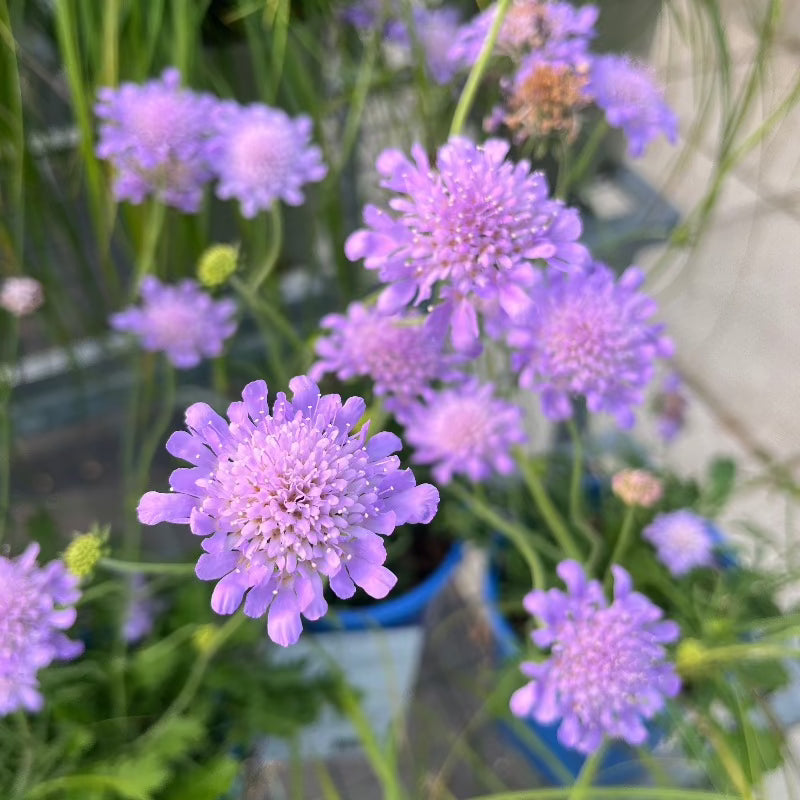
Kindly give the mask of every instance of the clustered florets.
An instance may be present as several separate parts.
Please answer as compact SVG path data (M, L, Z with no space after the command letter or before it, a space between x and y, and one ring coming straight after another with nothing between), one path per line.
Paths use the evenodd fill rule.
M61 561L53 561L42 567L36 564L40 546L34 542L16 560L0 556L0 717L19 710L39 711L44 702L38 688L37 672L57 660L72 660L84 650L81 642L71 640L62 632L72 626L76 618L75 604L80 597L77 577L68 572Z
M354 396L342 404L338 395L322 395L310 378L298 376L289 383L294 395L290 401L281 391L270 410L265 382L257 380L244 388L242 401L229 405L227 422L204 403L196 403L185 412L189 432L175 432L167 443L168 452L191 463L192 468L174 470L170 479L172 494L146 493L139 504L139 519L147 525L165 521L189 525L194 534L205 537L196 572L201 580L218 580L210 601L216 613L231 614L244 602L244 613L255 618L268 613L268 636L285 647L297 641L302 629L300 614L313 621L328 610L323 594L323 577L338 597L349 598L358 585L373 597L384 597L397 580L383 565L386 555L382 539L401 524L431 521L438 507L438 491L429 484L417 485L411 470L399 470L399 459L392 454L402 446L398 437L385 431L367 439L369 423L355 431L366 407L364 401Z
M673 665L667 660L664 645L677 641L679 630L674 622L662 620L663 612L643 595L633 591L630 575L621 567L614 565L614 601L608 604L599 581L588 580L581 566L576 561L564 561L556 569L569 590L532 591L524 600L525 609L538 619L540 626L531 636L538 648L550 648L550 658L542 662L524 662L520 668L531 681L512 695L511 710L517 716L533 718L541 724L548 725L559 721L558 738L562 744L586 754L595 752L605 736L622 739L635 746L644 744L649 734L643 722L665 707L665 699L679 694L681 683Z

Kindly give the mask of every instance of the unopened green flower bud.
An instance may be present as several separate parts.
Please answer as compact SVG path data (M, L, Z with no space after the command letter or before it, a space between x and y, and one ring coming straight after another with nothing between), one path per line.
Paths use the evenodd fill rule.
M213 648L217 638L219 627L211 623L207 623L197 628L194 632L192 638L192 642L196 650L200 654L206 654Z
M94 526L89 532L77 535L68 546L64 553L63 560L67 570L77 577L83 579L89 577L102 557L106 554L106 548L109 531L108 527Z
M707 667L709 660L707 657L708 650L703 643L696 639L689 638L682 641L677 648L675 664L678 671L683 677L695 675L701 672Z
M201 284L208 288L214 288L223 284L233 275L237 268L238 248L231 245L213 245L203 252L198 262L197 269L197 275Z

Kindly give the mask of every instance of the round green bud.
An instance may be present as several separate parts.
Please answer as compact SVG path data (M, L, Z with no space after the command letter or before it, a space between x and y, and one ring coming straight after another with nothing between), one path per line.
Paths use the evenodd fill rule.
M702 672L708 664L707 649L703 643L696 639L689 638L682 641L677 648L675 664L678 672L685 677Z
M206 654L213 648L216 641L219 629L216 625L209 623L200 626L194 632L192 636L192 642L196 651L200 654Z
M198 262L197 269L197 275L201 284L207 288L215 288L225 283L236 271L238 256L238 248L231 245L213 245L203 252Z
M64 563L69 572L81 579L89 577L93 572L97 564L105 554L108 535L108 529L94 528L86 533L77 535L68 546L63 557Z

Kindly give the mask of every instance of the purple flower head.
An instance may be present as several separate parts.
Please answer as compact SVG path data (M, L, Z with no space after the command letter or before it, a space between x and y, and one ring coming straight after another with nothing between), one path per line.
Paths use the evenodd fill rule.
M416 463L433 465L432 470L437 482L447 485L456 473L466 474L473 481L482 481L490 477L492 473L509 474L514 470L514 462L510 454L511 447L526 440L522 422L522 412L518 407L493 397L493 386L472 380L462 387L431 394L424 403L417 403L406 410L400 418L405 428L407 442L416 449L412 460Z
M17 317L23 317L31 314L40 308L44 302L44 293L42 285L38 280L27 276L13 276L4 280L0 288L0 307Z
M327 173L320 149L311 144L312 121L308 116L289 117L284 111L256 103L245 107L228 101L217 106L214 121L215 133L207 148L208 157L219 180L216 192L221 199L239 199L242 216L252 218L261 210L269 209L278 198L289 205L298 206L304 202L304 195L301 189L305 183L321 181Z
M153 628L156 615L159 610L159 604L151 595L147 581L141 574L135 574L131 581L130 599L123 622L122 633L125 641L131 644L135 644L149 634Z
M707 521L688 509L684 509L659 515L643 531L642 536L655 547L659 559L674 576L678 577L686 574L696 567L711 566L714 562L713 548L714 542Z
M460 28L458 11L452 8L427 9L423 7L414 7L413 12L414 32L410 32L403 15L393 21L387 32L387 39L408 50L409 54L413 56L413 49L415 38L424 54L427 68L433 81L440 85L448 83L461 68L463 64L458 60L453 60L450 56L450 48Z
M457 136L440 148L434 169L420 144L412 148L413 163L398 150L388 149L379 156L376 169L384 177L381 185L397 194L388 202L395 216L369 204L364 210L365 228L352 233L345 245L347 257L353 261L363 258L365 268L378 270L381 280L389 284L378 301L378 308L391 313L410 302L430 302L436 324L443 321L450 325L453 344L461 352L474 352L479 344L479 313L494 308L514 318L531 307L528 291L538 271L531 262L541 258L554 265L567 267L584 262L587 249L575 242L583 230L578 213L549 198L547 183L542 173L531 173L527 160L515 164L505 159L510 144L493 138L480 146Z
M688 400L683 391L683 382L677 373L671 373L665 379L661 388L655 399L655 409L657 416L658 432L663 441L668 443L675 439L685 425Z
M587 579L582 567L576 561L563 561L556 571L569 590L532 591L524 599L525 609L539 620L541 627L532 634L533 643L540 648L551 648L550 658L542 662L522 662L521 669L531 681L511 696L511 712L520 717L532 717L541 724L548 725L561 719L557 737L564 746L589 754L598 749L604 736L622 739L634 746L643 745L648 735L642 720L649 719L664 707L664 697L676 697L682 685L672 663L667 661L664 645L678 640L680 630L675 622L662 620L663 612L644 596L632 590L631 576L622 568L614 565L614 601L608 605L599 581Z
M642 156L650 142L663 134L672 145L677 141L678 131L677 118L665 101L663 91L658 87L650 70L626 57L615 55L605 55L592 58L588 91L594 101L605 113L607 121L612 127L621 128L627 137L629 153L632 157Z
M302 630L300 614L313 621L326 613L327 605L323 595L323 577L327 577L334 593L343 599L353 596L357 584L373 597L384 598L397 579L384 565L386 554L381 537L392 533L397 525L430 521L438 508L439 492L430 484L417 485L411 470L400 470L396 452L402 444L396 435L384 431L367 440L369 423L353 433L367 406L356 396L343 403L338 395L322 395L310 379L302 375L291 380L292 400L279 392L270 411L265 381L250 382L243 390L243 401L228 406L229 423L204 403L195 403L186 411L187 432L175 432L167 442L167 451L193 465L173 472L170 481L172 493L147 492L140 501L138 515L143 524L156 524L164 521L189 525L191 532L204 538L195 574L202 580L218 580L210 603L218 614L233 614L244 600L244 614L256 618L268 613L268 637L284 647L296 642Z
M39 548L38 544L32 543L14 560L0 556L0 717L18 710L39 711L44 701L38 690L37 671L57 660L71 660L83 652L83 644L69 639L62 631L71 627L76 619L75 603L80 599L79 579L69 573L60 561L53 561L42 567L36 564Z
M423 318L418 314L388 315L354 302L348 307L346 315L330 314L322 319L320 325L330 331L329 335L316 341L316 350L320 358L312 367L309 373L312 380L318 381L327 373L335 373L340 380L348 380L357 376L367 376L373 381L376 395L389 395L388 408L398 410L417 398L429 394L433 381L454 380L459 376L454 367L456 358L444 354L444 334L422 325Z
M594 26L598 16L598 9L590 4L577 9L569 3L540 0L514 0L501 27L495 47L497 52L508 55L516 60L526 54L535 54L545 61L552 61L577 66L588 61L588 44L595 34ZM474 64L494 22L497 6L493 4L463 27L449 50L450 59L469 67Z
M237 325L233 319L236 307L231 299L215 300L200 288L194 280L188 279L174 285L163 285L156 277L148 276L142 281L141 292L142 306L128 308L111 316L110 323L115 330L136 334L140 339L142 348L149 351L163 351L174 366L183 369L194 367L204 358L220 356L224 341L233 334Z
M206 141L210 132L209 118L217 101L210 96L180 88L180 73L175 69L166 69L160 78L140 85L125 82L118 89L104 88L99 91L95 112L101 120L97 153L100 158L110 160L116 169L115 194L117 199L140 203L150 194L155 194L165 203L187 212L197 211L202 201L204 184L212 177L205 153Z
M644 280L642 271L632 266L617 279L604 264L595 263L588 270L567 274L553 269L535 286L531 294L534 310L524 323L509 332L508 341L516 351L511 362L520 375L520 385L540 393L544 415L554 421L568 419L572 415L571 397L584 395L590 412L612 414L620 427L627 428L634 424L634 407L642 402L645 388L654 375L656 358L672 355L672 342L662 334L663 326L648 322L657 309L654 301L638 291Z

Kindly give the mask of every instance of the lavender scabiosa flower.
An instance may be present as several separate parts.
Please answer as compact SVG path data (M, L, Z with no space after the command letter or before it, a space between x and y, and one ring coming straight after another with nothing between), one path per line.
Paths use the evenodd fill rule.
M0 287L0 307L17 317L28 316L40 308L44 302L44 293L41 283L36 279L26 276L14 276L5 279Z
M520 385L540 393L544 416L555 421L569 418L572 413L571 398L584 395L590 412L612 414L620 427L627 428L634 424L634 407L643 401L645 388L654 376L656 359L672 355L672 342L663 335L663 326L648 322L657 309L654 301L638 291L644 280L642 271L632 266L617 280L605 265L597 263L585 271L566 274L552 269L534 288L531 297L535 311L526 317L525 322L508 332L508 342L516 350L511 362L520 375Z
M115 330L132 333L138 336L144 349L150 351L163 351L174 366L183 369L194 367L204 358L221 355L224 341L233 334L237 325L233 319L236 307L231 299L213 300L194 280L188 279L174 285L164 285L156 277L148 276L142 282L140 294L143 301L141 307L131 307L110 316L110 324Z
M36 562L39 552L39 545L32 542L16 560L0 556L0 717L18 710L39 711L44 701L38 690L37 671L57 660L72 660L83 652L83 643L69 639L63 632L72 626L76 618L75 604L80 597L77 577L69 573L61 561L53 561L41 567Z
M327 577L334 593L343 599L353 596L357 584L373 597L384 598L397 579L384 565L386 554L381 537L391 534L397 525L430 521L438 508L438 491L428 483L417 486L411 470L399 470L399 459L392 454L402 446L398 436L384 431L367 440L369 423L353 432L366 407L362 398L352 397L343 404L338 395L323 395L310 379L302 375L291 380L292 400L280 391L270 412L265 381L256 381L243 388L243 401L228 406L229 423L204 403L196 403L186 411L187 432L175 432L166 443L169 452L193 465L188 469L176 469L169 480L174 493L147 492L140 501L138 515L143 524L154 524L165 521L188 525L194 534L205 537L195 573L202 580L218 580L210 603L217 614L234 614L244 599L244 614L257 618L268 613L268 637L284 647L296 642L302 630L301 613L308 619L318 619L328 610L323 594L323 577Z
M123 620L122 629L123 638L130 644L137 643L152 631L156 615L159 610L159 604L152 596L146 578L140 574L134 574L131 580L128 606Z
M675 577L681 577L697 567L710 566L714 563L713 549L714 544L707 520L687 509L676 511L658 515L653 522L643 530L642 536L655 547L659 559Z
M678 129L677 117L667 104L662 90L658 87L652 74L647 68L623 56L605 55L595 57L591 64L588 92L598 107L604 111L607 121L612 127L621 128L627 137L629 153L632 157L642 156L650 142L663 134L672 145L677 141Z
M353 261L363 258L365 268L378 270L381 280L389 284L378 300L379 309L392 313L413 300L417 303L429 302L436 321L449 323L453 345L461 352L474 352L479 344L479 312L497 308L513 318L531 307L528 290L538 272L530 261L540 259L564 268L584 262L588 254L576 241L583 229L577 212L549 198L547 183L542 173L531 173L528 162L513 163L505 160L510 144L494 138L479 146L464 138L454 137L439 150L435 169L420 144L412 148L413 163L400 150L388 149L379 156L376 166L383 179L380 185L398 194L388 202L397 217L369 204L364 210L366 228L354 232L345 243L346 256Z
M281 199L289 205L298 206L304 202L304 195L301 189L305 183L321 181L327 173L320 149L311 144L312 121L305 115L292 118L281 110L261 104L254 104L244 107L230 101L217 106L214 117L215 132L207 147L207 155L219 181L216 192L221 199L235 198L239 201L242 215L250 219L260 211L270 208L276 200Z
M632 580L626 570L614 564L614 600L608 605L600 582L587 579L582 567L576 561L565 561L557 566L557 573L567 586L568 593L557 589L530 592L524 599L525 609L537 618L542 626L531 635L538 648L551 648L550 658L543 662L522 662L521 670L531 681L511 696L511 711L518 717L531 717L544 726L561 720L557 736L562 745L586 754L596 751L605 736L622 739L634 746L643 744L648 736L643 721L651 718L664 707L664 699L679 694L681 683L672 663L667 661L664 645L676 641L679 636L679 627L673 621L662 621L663 612L644 596L632 590Z
M663 497L663 483L657 476L643 469L622 469L612 477L612 491L627 507L638 506L644 508L652 508Z
M672 373L666 377L658 394L656 395L654 405L657 416L658 433L665 443L673 441L685 425L688 401L683 392L683 382L677 373Z
M323 317L319 325L330 332L328 336L318 339L315 349L320 358L312 367L309 373L312 380L318 381L327 373L335 373L340 380L348 380L357 376L367 376L373 381L375 394L390 397L387 406L395 412L410 402L428 393L435 380L455 380L458 376L455 366L457 358L444 354L444 332L432 330L430 326L423 326L423 318L417 314L388 315L359 303L353 303L348 307L346 315L332 314Z
M595 34L594 26L598 16L598 10L595 6L587 5L577 9L569 3L544 0L514 0L499 31L496 47L497 51L517 59L527 53L534 53L544 61L554 61L576 65L588 62L588 44ZM474 64L494 22L498 6L494 3L462 28L450 48L448 55L451 61L470 66Z
M475 379L458 388L433 393L423 402L412 405L400 415L407 441L415 450L412 460L416 463L432 465L432 471L438 483L448 484L456 473L466 474L472 481L482 481L490 477L492 473L509 474L514 470L514 462L510 454L512 446L523 443L526 438L523 428L521 409L505 401L494 398L492 384L480 384Z
M180 72L175 68L165 70L161 78L142 84L124 83L118 89L104 88L99 91L94 113L101 119L97 156L110 160L116 169L115 192L117 199L140 203L150 194L154 194L165 203L187 212L197 211L202 201L203 189L211 175L205 152L206 141L210 132L209 117L217 102L213 97L180 88Z

